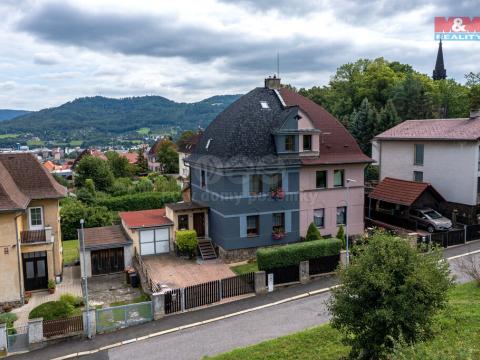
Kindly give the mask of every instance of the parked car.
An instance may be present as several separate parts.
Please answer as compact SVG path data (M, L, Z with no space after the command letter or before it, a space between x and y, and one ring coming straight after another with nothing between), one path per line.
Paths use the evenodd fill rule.
M435 231L448 230L452 227L452 223L450 219L446 218L436 211L430 208L423 208L419 209L411 209L409 212L409 218L413 220L417 221L419 227L425 228L428 232L432 233Z

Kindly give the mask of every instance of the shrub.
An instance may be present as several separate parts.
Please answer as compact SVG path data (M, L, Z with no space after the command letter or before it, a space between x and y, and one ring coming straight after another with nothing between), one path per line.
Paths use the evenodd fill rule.
M178 230L176 233L176 243L179 251L187 253L191 256L195 253L197 246L198 246L197 235L195 230Z
M140 193L114 197L106 197L97 200L97 205L106 207L108 210L115 211L127 211L144 210L162 208L167 203L180 201L182 195L178 192L157 193L159 192L146 192L144 193Z
M337 232L336 237L336 238L341 240L342 242L342 248L346 248L346 241L345 234L345 230L343 225L340 225Z
M137 193L151 192L154 190L154 186L152 181L145 177L143 178L142 178L135 184L134 188Z
M113 174L108 165L107 162L99 158L88 155L83 157L77 164L75 170L75 176L74 178L75 186L80 187L85 186L86 179L92 179L97 190L104 191L108 190L111 185L113 184L114 178Z
M69 304L74 307L79 307L83 306L84 302L82 297L67 293L62 295L61 294L60 300L61 302L65 302Z
M296 265L303 261L329 256L338 255L341 249L341 242L339 239L332 238L328 239L324 239L287 245L280 247L264 249L259 249L257 252L257 262L260 270L268 270L281 267Z
M39 318L43 318L43 320L52 320L70 317L69 316L73 313L74 309L72 305L67 302L61 301L51 301L42 304L34 308L29 314L29 319Z
M305 241L310 241L323 239L316 225L313 222L309 225L306 236Z
M350 266L342 267L339 274L342 286L333 290L328 308L332 316L331 325L343 334L345 343L352 346L350 359L386 359L400 340L410 344L424 340L433 335L432 328L434 316L442 309L446 307L448 298L447 293L453 282L450 277L448 264L442 257L441 253L437 251L421 254L405 240L382 232L374 234L360 252L352 258Z
M7 312L9 313L1 313L0 316L0 324L1 324L5 323L7 328L12 328L14 323L14 321L16 321L18 317L17 316L15 313Z

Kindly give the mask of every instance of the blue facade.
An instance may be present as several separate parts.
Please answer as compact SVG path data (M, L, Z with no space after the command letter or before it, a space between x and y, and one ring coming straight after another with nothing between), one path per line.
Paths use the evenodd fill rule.
M202 168L192 166L191 171L192 200L204 203L210 207L209 218L209 234L215 243L226 250L264 246L294 242L299 240L299 167L250 171L239 172L235 171L220 172L204 169L205 186L202 188ZM285 194L283 199L272 198L269 184L272 175L281 175L282 187ZM274 222L274 214L282 214L285 237L279 239L273 239L272 235ZM258 216L258 233L254 235L247 235L247 216ZM263 184L261 193L252 195L250 180L251 175L259 175Z

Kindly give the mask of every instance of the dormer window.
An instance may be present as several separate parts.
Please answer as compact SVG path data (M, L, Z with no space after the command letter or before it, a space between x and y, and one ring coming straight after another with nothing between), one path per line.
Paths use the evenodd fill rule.
M269 109L269 106L267 101L260 101L261 107L263 109Z

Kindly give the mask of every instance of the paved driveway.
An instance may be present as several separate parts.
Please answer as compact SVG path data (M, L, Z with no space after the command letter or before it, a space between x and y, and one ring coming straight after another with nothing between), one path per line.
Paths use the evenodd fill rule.
M163 255L145 256L143 258L145 264L150 267L151 271L152 280L161 285L171 288L179 288L220 279L233 276L235 275L228 266L218 259L206 261L198 260L185 260L170 254Z

